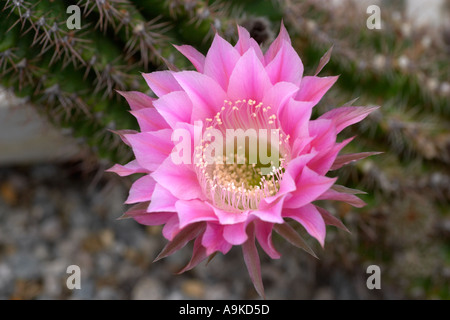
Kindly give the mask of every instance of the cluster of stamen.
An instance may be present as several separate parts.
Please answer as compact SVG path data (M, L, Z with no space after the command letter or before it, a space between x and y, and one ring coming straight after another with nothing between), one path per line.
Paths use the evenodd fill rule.
M225 101L219 112L211 119L206 119L207 125L205 132L208 137L208 130L215 129L226 135L227 129L240 129L244 130L251 129L264 129L278 136L278 145L276 149L279 154L277 163L271 162L265 164L260 162L250 163L248 155L244 153L235 151L232 155L225 156L225 151L215 155L213 162L206 160L205 151L211 141L202 139L201 143L196 146L196 160L195 168L204 193L214 205L222 209L236 212L257 209L261 200L274 195L278 192L290 152L289 143L289 135L285 135L279 128L275 114L271 110L271 106L266 106L253 100L239 100L234 102Z

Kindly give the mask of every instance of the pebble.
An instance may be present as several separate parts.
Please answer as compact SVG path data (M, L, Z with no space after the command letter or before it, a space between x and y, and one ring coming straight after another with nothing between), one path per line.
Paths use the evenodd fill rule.
M133 289L131 297L134 300L154 300L163 299L165 294L163 285L157 280L150 277L146 277L139 280Z
M198 299L203 299L205 296L205 286L203 282L198 280L189 279L184 281L181 286L182 290L182 292L186 295L191 298Z

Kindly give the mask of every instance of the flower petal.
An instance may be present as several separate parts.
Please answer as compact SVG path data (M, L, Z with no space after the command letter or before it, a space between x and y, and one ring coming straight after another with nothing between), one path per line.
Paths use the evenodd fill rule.
M255 221L255 229L256 237L259 243L265 252L273 259L278 259L282 256L280 254L275 248L272 241L272 232L274 224L260 221Z
M148 212L176 212L175 204L179 200L170 193L170 192L159 184L156 184L151 200L150 204L147 209Z
M326 149L322 151L308 164L309 168L322 175L326 174L328 172L335 161L337 155L347 144L353 140L353 138L350 138L336 144L328 150Z
M125 144L131 147L131 146L130 142L126 139L125 135L130 134L136 134L139 132L135 130L123 129L125 130L108 130L111 132L118 135Z
M264 95L270 88L272 86L268 75L261 62L256 55L254 49L250 48L238 61L230 77L228 88L228 95L232 101L233 100L252 99L258 101L262 101Z
M128 176L132 174L139 173L148 173L148 170L145 169L140 166L136 160L133 160L126 164L127 165L122 165L116 164L112 167L106 170L106 172L113 172L119 175L120 176Z
M170 71L158 71L150 73L143 73L142 75L150 88L159 98L169 93L174 91L178 91L182 90L180 86L174 77L174 72Z
M325 224L334 226L343 230L350 233L350 232L346 226L342 223L342 221L337 218L330 213L326 210L320 207L317 207L316 205L316 207L324 220Z
M285 208L298 208L306 205L315 200L333 185L337 178L329 178L318 174L314 171L305 166L302 171L302 173L297 183L297 189L293 192L289 194L290 196L284 203Z
M205 221L216 221L218 220L213 210L202 201L196 200L188 200L190 201L178 200L175 206L179 217L180 228L183 228L188 225L196 222Z
M337 191L332 189L326 190L323 194L318 197L318 200L333 200L345 202L355 207L360 208L365 206L366 204L365 202L353 194L343 193Z
M250 277L253 283L256 290L260 296L265 297L263 284L261 276L261 272L260 261L257 249L255 243L255 233L253 224L250 224L248 232L248 240L242 245L242 249L245 263L247 267Z
M266 92L262 101L264 106L271 106L272 110L276 111L283 106L295 95L298 90L297 86L291 83L287 82L278 82L273 86Z
M266 202L264 198L260 202L258 210L251 211L250 214L257 217L263 221L275 223L282 223L284 222L282 218L281 213L285 196L283 196L277 200L271 203Z
M290 82L298 86L301 81L304 69L302 62L300 58L292 46L287 41L283 40L281 47L271 62L267 64L265 68L273 85L274 84L283 81Z
M162 116L158 112L155 108L144 108L139 110L129 111L137 120L140 128L142 132L156 131L162 129L169 128L169 126Z
M205 61L205 56L193 47L188 45L183 45L179 46L175 45L173 46L188 59L194 66L197 70L198 72L203 73L203 69Z
M130 106L131 110L135 111L146 108L150 108L154 105L152 103L154 99L145 94L141 92L135 91L116 91L120 94L125 98Z
M178 270L177 274L181 274L189 270L190 270L196 266L201 262L208 257L208 256L206 252L206 248L202 246L201 241L201 237L197 237L194 242L193 253L191 259L187 265L179 271Z
M162 231L163 236L170 241L180 232L178 216L177 214L173 214L172 216L165 224Z
M154 179L149 175L144 175L144 176L135 181L132 185L130 189L129 195L125 203L129 204L148 201L151 199L156 183Z
M153 102L155 107L159 113L170 126L171 128L175 128L175 127L178 122L182 122L189 123L191 119L192 111L192 104L187 94L183 91L174 91L167 94Z
M169 156L173 148L173 144L171 140L171 136L172 130L168 129L164 129L158 131L133 134L126 134L125 137L130 143L139 165L150 171L156 170L161 163Z
M291 44L291 41L288 33L283 23L281 23L279 35L277 37L272 43L269 48L265 54L265 62L267 66L276 56L280 50L283 44L283 40Z
M290 141L294 141L299 138L305 139L309 135L308 130L308 123L311 116L312 107L313 107L312 103L303 101L298 101L290 99L288 103L284 104L278 111L278 117L281 126L284 132L290 136Z
M228 87L228 83L231 74L236 64L240 57L238 51L228 42L221 37L216 33L215 37L209 50L206 56L204 67L204 74L207 75L216 80L216 82L220 84L222 88L226 91Z
M225 254L231 249L232 245L226 241L223 237L223 226L217 223L209 222L208 221L206 229L202 237L202 245L206 248L207 256L217 251L219 251Z
M232 212L220 209L213 205L208 202L207 201L207 205L209 205L214 211L219 220L219 223L223 225L234 224L243 222L247 220L248 218L249 211L242 212L236 213L238 212Z
M333 46L320 58L319 65L318 65L314 75L317 76L320 72L325 66L329 61L331 57L332 49L333 51Z
M228 225L224 225L223 234L225 240L229 243L233 245L240 245L245 242L248 238L246 231L247 222L243 222L241 223Z
M323 77L311 76L306 76L302 78L299 91L295 99L301 101L309 101L316 105L337 80L338 76Z
M373 155L381 154L383 152L362 152L360 153L344 154L337 156L333 164L330 169L331 170L336 170L347 164L348 164L354 161L360 160Z
M198 236L204 231L205 227L203 223L196 223L198 224L193 224L181 229L167 245L163 249L158 255L155 259L154 262L159 260L172 254L182 248L190 241Z
M149 212L133 216L133 219L139 223L143 225L152 226L162 225L167 223L174 216L176 216L176 214L171 212L158 212L148 213Z
M173 163L171 157L168 157L158 168L155 172L152 173L153 178L163 187L170 191L175 197L182 200L203 199L204 197L195 172L186 165L182 164L177 165Z
M222 106L226 97L225 93L218 83L208 76L194 71L183 71L174 74L175 78L191 100L193 107L191 122L192 123L196 120L202 120L213 117Z
M293 209L287 209L283 210L283 217L287 218L291 218L295 220L301 224L306 230L309 234L318 240L322 247L324 246L326 231L325 223L320 213L314 205L309 204L302 207Z
M320 152L327 151L334 147L337 137L336 129L331 119L317 119L315 120L309 121L309 132L310 136L314 137L311 142L311 146Z
M337 133L338 133L347 127L362 120L372 112L380 107L377 106L375 107L342 107L330 110L318 118L323 119L331 119L335 124Z
M282 223L284 224L275 224L274 226L274 230L285 239L290 243L295 246L304 250L308 253L312 255L313 257L318 258L317 256L300 234L293 228L287 223Z
M265 64L264 56L259 45L258 44L254 39L250 37L250 33L244 27L238 26L238 33L239 37L238 41L235 46L235 48L239 53L242 56L248 49L252 48L254 49L257 56L261 62L261 63Z

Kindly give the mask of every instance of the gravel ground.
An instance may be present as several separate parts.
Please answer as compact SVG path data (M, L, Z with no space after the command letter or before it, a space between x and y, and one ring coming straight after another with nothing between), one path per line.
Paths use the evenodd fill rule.
M259 299L250 281L239 248L233 248L226 256L218 255L206 266L204 262L192 270L181 275L173 274L186 264L190 257L192 247L187 247L173 255L157 262L152 262L164 245L166 240L161 236L160 227L145 227L130 219L117 220L126 209L122 204L127 196L127 185L104 177L96 185L92 175L84 175L72 164L0 168L0 299ZM262 269L267 299L369 299L382 297L376 292L370 291L365 286L366 276L363 272L351 273L326 267L321 260L317 260L284 242L277 241L276 245L283 257L278 260L271 260L261 253ZM66 282L68 276L67 267L71 265L78 265L81 270L81 289L67 289ZM319 258L327 253L319 249Z

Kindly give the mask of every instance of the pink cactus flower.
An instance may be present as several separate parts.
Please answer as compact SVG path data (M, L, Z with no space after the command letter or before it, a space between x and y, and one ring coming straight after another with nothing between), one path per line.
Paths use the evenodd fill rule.
M206 57L192 47L185 45L175 47L195 66L196 71L160 71L142 75L150 88L158 98L154 99L140 92L122 92L139 124L141 132L124 131L120 133L124 142L132 148L136 159L125 165L114 165L109 171L125 176L138 173L143 175L132 184L126 204L135 204L124 214L145 225L164 225L162 233L169 241L156 260L168 256L194 239L192 260L179 272L189 270L208 257L218 252L225 254L234 246L241 246L245 262L257 293L264 296L256 241L268 256L277 260L280 256L272 241L272 232L277 232L292 244L314 254L288 221L298 223L324 247L327 224L346 229L342 222L325 210L314 204L316 200L334 200L346 202L356 207L365 206L364 202L355 196L355 191L335 184L336 178L326 177L327 172L374 153L337 155L352 139L337 142L337 135L345 128L364 119L375 107L347 106L333 109L314 120L310 119L312 110L339 77L317 77L328 57L323 58L315 76L304 76L302 61L292 46L286 28L282 24L280 33L264 54L245 28L238 27L239 39L234 46L216 34ZM254 136L256 144L273 146L279 161L264 162L258 157L252 164L248 145L241 154L233 147L230 154L216 149L214 155L215 162L207 162L202 155L212 143L204 134L213 129L227 137L227 129L275 132L276 145L261 135ZM180 152L177 132L190 132L189 148L184 149L184 162L175 161L173 155ZM200 138L196 139L195 131L200 132ZM236 160L227 162L227 155Z

